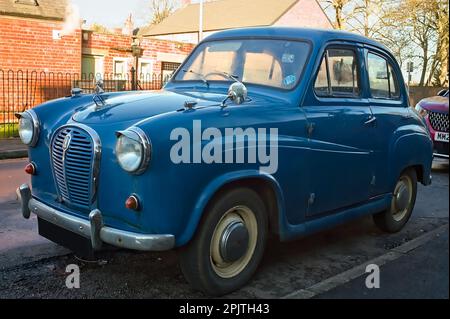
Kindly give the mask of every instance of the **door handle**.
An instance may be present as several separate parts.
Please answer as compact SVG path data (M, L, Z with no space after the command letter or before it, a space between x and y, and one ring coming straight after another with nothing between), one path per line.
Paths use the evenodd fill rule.
M364 123L364 125L370 125L375 124L377 119L376 118L375 116L369 116L367 120Z

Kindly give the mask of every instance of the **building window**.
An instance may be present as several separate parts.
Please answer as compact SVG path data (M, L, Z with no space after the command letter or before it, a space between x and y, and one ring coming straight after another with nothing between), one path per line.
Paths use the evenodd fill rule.
M39 2L38 4L37 0L15 0L15 2L13 3L20 4L34 6L39 6Z
M141 59L139 62L139 71L138 69L139 75L139 79L144 82L148 82L152 81L152 77L154 73L153 70L153 63L151 60Z
M181 64L182 63L170 62L162 62L161 65L161 79L163 84L167 83L170 79L173 74Z
M117 79L126 79L127 75L127 60L123 58L114 58L113 61L113 70L114 78Z

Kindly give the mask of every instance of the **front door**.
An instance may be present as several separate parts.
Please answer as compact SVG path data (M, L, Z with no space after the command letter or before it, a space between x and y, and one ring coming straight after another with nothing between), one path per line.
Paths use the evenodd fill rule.
M332 213L337 210L369 200L370 186L373 181L373 160L370 140L374 130L372 113L367 99L362 98L360 62L363 54L359 48L351 46L332 46L327 49L324 54L314 82L314 88L305 100L302 108L305 112L308 122L308 131L310 142L309 160L311 164L308 207L307 215L312 216Z

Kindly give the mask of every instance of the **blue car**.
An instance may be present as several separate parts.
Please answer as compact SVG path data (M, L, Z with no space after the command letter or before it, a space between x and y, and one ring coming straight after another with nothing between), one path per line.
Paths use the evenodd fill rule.
M197 46L160 92L103 92L100 80L95 94L82 94L81 89L72 89L72 96L48 102L20 114L20 137L29 147L29 163L25 169L31 176L31 185L19 186L23 217L37 214L40 234L79 253L90 254L107 246L146 251L178 250L181 269L187 281L195 288L212 295L222 295L238 289L251 279L262 259L268 237L272 234L282 241L292 240L339 224L364 215L372 215L376 225L386 232L396 232L402 229L410 217L415 203L418 182L430 185L433 144L427 129L419 114L409 106L408 96L398 63L388 49L374 41L358 35L337 31L290 28L267 27L230 30L214 33Z

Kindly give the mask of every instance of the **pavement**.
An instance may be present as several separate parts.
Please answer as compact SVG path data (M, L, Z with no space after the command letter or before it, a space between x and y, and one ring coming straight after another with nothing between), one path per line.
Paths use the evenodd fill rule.
M23 144L19 138L1 138L0 141L0 160L4 159L8 159L19 158L27 157L28 155L27 147Z
M429 186L418 185L418 196L412 217L403 230L395 234L386 234L376 228L370 217L365 217L320 233L283 244L274 239L269 242L264 259L253 279L245 287L223 298L448 298L448 222L449 216L448 163L433 166L433 184ZM19 205L15 198L15 187L30 179L23 171L27 159L0 160L0 298L208 298L203 293L192 290L185 280L178 265L177 251L143 253L123 250L105 251L97 255L97 260L92 262L82 260L67 250L37 235L36 217L24 221L19 211ZM365 285L365 266L371 262L380 266L380 288L368 290ZM79 265L81 275L79 289L69 289L65 287L66 267L70 264Z
M449 241L448 226L444 231L431 238L422 245L403 255L397 259L380 267L380 283L379 288L374 288L368 289L365 284L368 273L362 275L357 278L317 296L317 299L387 299L448 299L449 293L449 275L448 271L449 267Z

